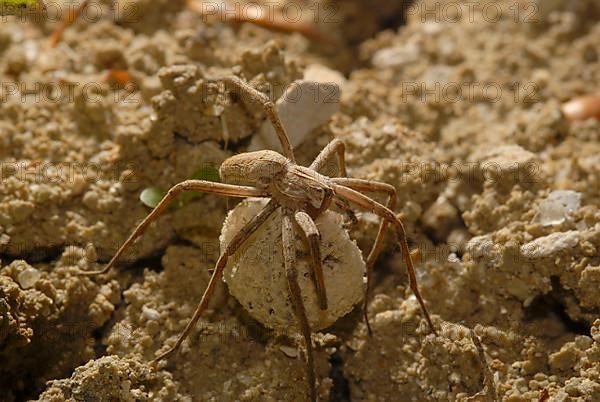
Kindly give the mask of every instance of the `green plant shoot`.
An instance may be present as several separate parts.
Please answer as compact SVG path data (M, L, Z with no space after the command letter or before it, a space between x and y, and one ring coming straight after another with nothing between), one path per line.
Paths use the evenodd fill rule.
M154 209L166 194L167 192L157 187L148 187L143 190L140 195L140 201L145 205ZM218 170L211 168L202 168L192 175L191 179L218 182L220 181ZM180 196L176 206L181 207L189 203L203 193L199 192L186 192Z

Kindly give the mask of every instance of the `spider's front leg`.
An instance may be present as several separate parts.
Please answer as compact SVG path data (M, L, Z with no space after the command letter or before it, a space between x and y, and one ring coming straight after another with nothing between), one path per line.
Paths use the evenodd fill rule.
M341 140L336 138L329 142L327 146L322 150L312 163L309 168L318 172L323 169L331 157L335 155L337 157L339 174L342 178L347 176L345 161L345 143Z
M224 196L239 197L243 198L250 197L265 196L261 191L253 187L235 185L199 180L187 180L177 184L171 188L155 208L144 218L118 250L106 266L102 270L94 271L80 271L79 274L89 276L94 275L103 274L109 271L117 260L125 251L138 238L143 234L149 225L159 217L180 193L188 191L195 191L211 193Z
M347 171L345 161L345 144L342 140L335 138L327 144L327 145L318 155L309 167L311 169L319 173L327 164L330 159L335 156L337 160L339 176L344 178L347 177ZM344 212L350 221L350 228L358 223L356 216L345 199L338 198L333 201L337 208Z
M295 163L295 158L288 134L279 117L275 105L268 96L254 88L238 77L234 76L230 76L219 79L210 79L207 81L214 82L223 81L226 85L234 88L250 97L254 102L258 103L262 106L267 117L270 121L276 132L283 150L283 155L291 161Z
M311 401L315 402L317 400L316 387L316 379L312 344L311 339L311 331L302 298L301 291L298 281L298 274L296 266L296 243L294 234L293 217L292 212L285 209L282 218L282 234L284 262L289 290L292 303L299 325L305 341L307 356L306 374L309 385L310 395Z

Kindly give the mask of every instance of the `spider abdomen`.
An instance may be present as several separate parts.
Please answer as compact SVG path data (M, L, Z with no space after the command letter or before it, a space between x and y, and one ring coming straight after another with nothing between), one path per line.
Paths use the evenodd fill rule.
M286 278L282 248L281 220L281 212L277 211L256 231L230 259L224 273L224 280L228 285L230 292L256 320L279 333L289 334L298 332L296 325L290 325L295 319ZM312 330L316 331L327 327L349 312L363 299L365 266L361 252L356 244L342 227L342 216L332 211L326 211L315 220L321 234L321 251L325 286L330 307L326 310L320 309L310 267L307 248L298 235L296 242L298 279L308 320ZM235 233L263 207L266 201L261 199L246 199L230 212L224 224L220 238L222 250Z
M275 177L282 174L290 161L282 155L274 151L267 150L237 154L230 157L223 162L219 169L220 179L227 183L237 184L252 185L259 187L264 187L271 183Z

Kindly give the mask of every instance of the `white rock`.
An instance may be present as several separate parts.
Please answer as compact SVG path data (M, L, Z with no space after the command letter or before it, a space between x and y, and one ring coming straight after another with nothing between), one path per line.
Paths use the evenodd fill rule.
M494 147L486 153L483 159L483 169L489 169L504 172L510 172L516 170L534 162L536 158L534 154L517 145L506 145L504 146Z
M9 244L10 242L10 236L6 235L8 234L2 233L4 234L0 234L0 246L5 246Z
M229 291L247 310L253 317L266 326L284 334L295 334L299 332L296 318L291 305L282 252L281 215L277 210L242 246L238 252L230 258L224 273L224 280L228 285ZM326 211L315 221L321 233L321 250L325 284L328 302L328 309L324 311L318 307L317 296L308 261L308 253L301 239L297 235L297 261L298 279L307 316L312 330L317 331L329 326L352 310L354 306L363 299L365 266L361 252L356 244L342 227L343 219L341 215L331 211ZM266 201L259 199L246 199L235 207L228 215L225 221L220 238L221 251L239 229L258 213Z
M32 40L26 40L22 45L24 49L27 60L31 63L35 61L38 57L39 52L38 41Z
M566 232L561 232L555 233L542 237L536 239L520 247L521 254L527 258L531 258L533 259L550 257L560 252L576 246L580 240L580 233L577 231L570 231Z
M160 313L154 309L143 306L142 309L142 315L148 320L156 321L160 319Z
M444 28L443 24L441 22L433 21L425 21L425 22L421 24L421 29L427 34L431 35L436 34L441 32Z
M131 328L123 324L117 323L111 333L110 338L111 344L117 344L123 347L130 347L130 341L132 332Z
M276 101L276 107L280 118L288 134L292 146L295 147L301 144L309 133L329 120L331 116L339 110L341 93L340 87L336 84L331 82L322 82L298 80L287 88L283 95ZM278 138L270 121L266 120L261 127L259 132L253 136L249 149L251 151L270 149L280 152L282 151Z
M539 210L534 219L535 222L538 222L545 226L557 225L565 221L567 217L581 206L581 194L577 192L568 190L552 191L545 200L540 205Z
M280 345L280 350L288 357L293 358L297 358L298 354L298 349L294 347L286 346L282 345L281 347Z
M452 66L444 65L434 65L426 69L423 75L423 80L425 84L425 90L434 90L439 93L435 88L443 88L447 85L453 82L453 78L456 68ZM435 99L436 95L430 95L430 99Z
M452 252L448 255L447 260L450 263L459 263L461 261L456 254Z
M314 63L307 66L304 71L304 80L309 81L324 83L332 83L337 84L342 91L347 83L347 80L342 73L336 70L331 69L323 65Z
M22 289L28 289L34 287L37 282L41 277L41 273L36 269L32 267L28 267L18 274L17 280Z
M402 46L398 46L383 48L375 52L371 61L374 67L382 68L400 66L413 63L419 60L420 54L419 46L410 43Z
M467 242L466 246L466 250L472 257L479 258L490 254L493 248L493 242L491 238L487 235L473 237Z

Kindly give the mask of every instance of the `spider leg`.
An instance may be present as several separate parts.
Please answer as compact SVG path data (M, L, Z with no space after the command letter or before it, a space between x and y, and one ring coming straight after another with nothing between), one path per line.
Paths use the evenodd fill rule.
M402 223L391 210L361 193L348 187L337 184L333 184L334 191L337 196L345 198L351 202L376 214L394 225L398 236L403 258L408 272L410 287L418 301L429 326L433 333L437 335L427 309L418 288L416 276L409 249L406 237L406 233Z
M312 163L309 168L318 172L322 170L333 156L337 157L339 176L343 177L347 176L345 161L345 143L341 140L336 138L331 141L319 154ZM345 199L337 199L334 204L347 215L353 226L358 222L358 220Z
M306 367L307 379L309 383L310 397L311 401L317 401L316 389L315 385L316 381L313 352L311 337L311 331L302 299L300 287L298 283L298 273L296 267L296 257L295 240L293 222L293 218L290 211L285 211L282 220L282 230L283 252L286 275L292 303L300 328L304 338L307 354L307 363Z
M256 215L233 237L224 250L218 260L209 282L200 302L197 307L192 317L179 337L174 346L151 361L155 363L171 354L177 350L196 324L200 317L207 307L211 297L213 294L217 284L221 277L229 257L234 254L243 243L246 240L256 231L279 206L273 199Z
M494 376L491 371L488 364L483 347L479 338L473 329L470 329L470 336L472 341L477 349L478 355L482 368L484 380L484 391L487 395L489 402L498 402L499 400L496 390L496 384L495 386Z
M313 273L313 277L315 284L317 296L321 310L327 310L327 299L323 273L322 262L320 247L320 233L313 219L305 212L300 211L295 214L294 218L308 242L311 259L311 266Z
M397 203L397 197L395 188L389 184L360 179L342 178L332 178L332 181L337 184L352 188L359 191L366 191L378 193L386 193L388 196L386 207L393 212ZM365 296L363 312L365 321L369 334L373 334L372 333L368 317L368 305L372 281L372 274L375 263L383 248L385 236L385 232L388 226L388 220L382 219L373 245L367 259L367 283L365 291Z
M228 86L234 87L235 89L248 95L252 101L261 104L267 117L270 121L274 128L282 147L284 156L294 162L295 162L295 158L288 134L279 117L274 103L270 100L268 96L254 88L238 77L234 76L230 76L215 80L211 79L207 81L223 81Z
M144 218L121 246L106 266L102 270L94 271L80 271L79 274L88 276L107 273L117 260L131 244L144 233L148 226L159 217L174 199L181 193L187 191L198 191L212 193L224 196L242 197L265 196L261 191L252 187L242 186L199 180L186 180L175 185L171 188L155 208Z
M345 143L341 140L336 138L329 142L327 146L323 149L312 163L309 168L318 172L323 168L332 156L337 156L339 175L342 177L346 177L347 175L345 163Z

